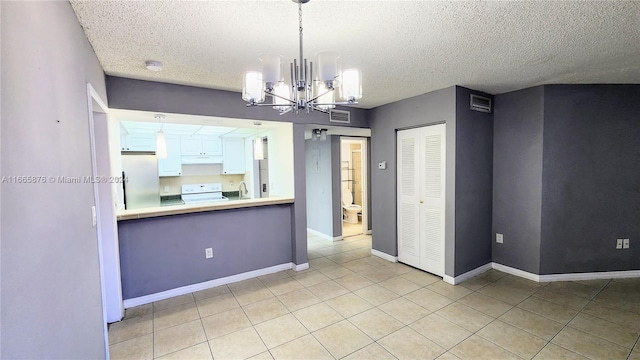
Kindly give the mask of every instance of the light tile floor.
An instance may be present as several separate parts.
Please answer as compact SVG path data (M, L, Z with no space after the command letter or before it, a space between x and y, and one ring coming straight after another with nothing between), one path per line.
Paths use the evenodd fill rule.
M352 236L357 235L363 234L362 226L362 222L358 222L357 224L348 223L344 221L343 220L342 227L342 235L344 238Z
M362 235L334 243L309 235L310 269L302 272L286 271L177 297L126 310L126 319L109 327L110 352L113 359L248 359L522 359L621 359L640 360L640 279L581 281L540 284L492 270L456 286L447 285L440 278L398 263L391 263L370 255L371 237Z

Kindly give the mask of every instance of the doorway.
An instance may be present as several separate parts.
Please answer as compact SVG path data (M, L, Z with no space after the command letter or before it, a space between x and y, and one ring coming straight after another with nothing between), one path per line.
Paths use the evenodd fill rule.
M342 216L342 237L344 238L368 233L367 195L367 143L365 138L361 138L341 137L340 157L341 195L340 193Z
M445 228L445 166L446 162L445 143L445 124L439 124L412 129L397 131L397 217L398 261L440 276L444 276Z

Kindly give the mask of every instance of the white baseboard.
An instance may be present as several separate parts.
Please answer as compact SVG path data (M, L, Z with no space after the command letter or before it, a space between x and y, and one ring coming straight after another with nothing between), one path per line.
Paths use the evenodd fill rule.
M308 232L314 235L322 238L326 240L333 241L338 241L343 240L343 236L331 237L333 236L328 235L312 229L311 228L307 228L307 232Z
M532 273L494 262L491 262L465 273L455 277L444 275L443 280L448 283L454 285L461 283L490 269L494 269L502 272L537 282L548 282L566 281L589 280L623 278L635 278L640 277L640 270L601 272L579 273L540 275Z
M488 263L486 264L455 277L453 277L446 275L443 276L443 280L448 283L452 285L459 284L467 280L487 271L492 268L492 263Z
M367 230L363 233L366 235L372 235L372 230Z
M582 280L612 279L617 278L635 278L640 277L640 270L617 271L601 272L577 273L554 274L546 275L539 275L493 262L492 264L492 268L500 271L534 281L539 282L575 281Z
M371 253L372 255L376 256L388 261L393 262L397 262L397 256L393 256L383 252L373 249L372 248Z
M295 271L301 271L309 269L309 263L304 263L302 264L293 264L292 269Z
M498 263L492 262L491 264L493 269L498 270L502 272L520 277L536 282L540 282L540 275L528 272L515 268L504 265Z
M635 278L640 277L640 270L631 270L627 271L620 271L602 272L580 273L555 274L545 275L539 275L539 281L542 282L567 281L588 280L606 279L623 278Z
M310 267L308 263L298 265L291 263L286 263L266 268L256 270L204 282L181 287L161 292L124 300L124 307L129 308L162 300L177 296L211 288L252 278L291 269L298 271L304 269Z

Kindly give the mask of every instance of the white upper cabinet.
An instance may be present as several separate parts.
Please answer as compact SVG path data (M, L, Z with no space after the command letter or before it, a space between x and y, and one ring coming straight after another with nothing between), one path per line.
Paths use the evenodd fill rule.
M245 151L244 138L223 138L223 174L245 174Z
M202 136L202 140L203 152L207 155L218 156L222 156L223 152L222 139L216 136Z
M202 155L203 150L202 149L202 139L198 136L181 136L181 156L198 155Z
M192 136L181 136L181 156L198 156L202 155L213 156L222 156L222 140L218 136L211 136L196 135Z
M173 176L182 176L181 148L180 136L170 135L165 136L167 147L167 158L163 159L158 159L158 171L160 177Z
M155 134L121 134L121 151L156 151L156 139Z

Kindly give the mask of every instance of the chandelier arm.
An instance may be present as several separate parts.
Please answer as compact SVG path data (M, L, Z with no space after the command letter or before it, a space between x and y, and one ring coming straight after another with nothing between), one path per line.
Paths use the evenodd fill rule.
M291 99L284 97L268 91L266 90L264 90L265 93L272 96L273 97L275 97L288 101L293 104L295 101ZM271 105L278 106L289 106L287 105L277 104L273 104Z
M322 109L315 106L310 106L314 111L318 111L326 114L329 114L329 110Z
M332 91L336 91L334 90L329 90L315 97L310 99L310 100L307 101L310 102L310 103L327 94L331 92Z
M351 105L358 104L358 102L351 102L345 101L347 102L339 102L321 103L314 103L313 106L322 106L339 105Z
M290 107L294 107L294 105L293 104L289 105L283 104L285 105L279 105L260 103L249 103L251 104L246 104L247 107L257 106L258 107L268 106L271 107L277 106Z

